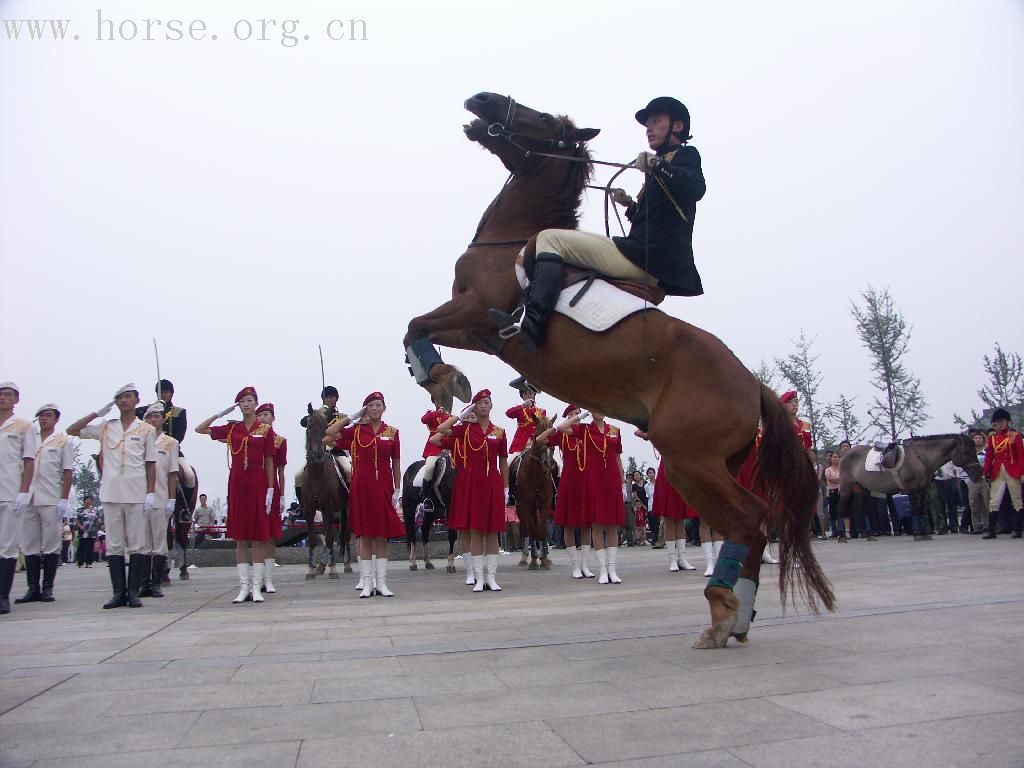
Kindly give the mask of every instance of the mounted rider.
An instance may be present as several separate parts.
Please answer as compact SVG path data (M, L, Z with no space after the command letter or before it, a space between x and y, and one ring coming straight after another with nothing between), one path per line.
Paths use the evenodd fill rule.
M612 200L623 206L632 225L628 236L610 238L578 230L548 229L537 234L516 260L525 268L531 279L522 307L511 315L492 308L488 314L505 338L519 333L519 343L531 352L544 343L549 318L561 292L565 264L615 279L636 281L660 288L667 295L698 296L704 293L694 262L692 236L696 205L706 191L699 152L687 143L690 139L690 113L683 103L673 97L657 97L635 114L636 121L645 127L650 152L641 152L632 165L646 174L646 181L635 201L620 189L612 190ZM533 251L532 265L526 262Z
M324 418L328 429L345 415L338 411L337 406L340 396L338 389L331 385L324 385L321 394L322 406L318 409ZM348 452L336 444L331 444L329 450L347 483L351 476L351 460ZM307 428L309 415L300 418L300 425L303 429ZM297 497L301 498L299 494L301 483L297 482L295 488Z

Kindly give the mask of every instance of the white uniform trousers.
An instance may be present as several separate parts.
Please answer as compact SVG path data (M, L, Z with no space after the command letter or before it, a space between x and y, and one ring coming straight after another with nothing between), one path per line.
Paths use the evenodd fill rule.
M0 502L0 558L17 558L18 554L21 534L21 517L15 514L15 504L12 500L6 502Z
M143 503L128 504L122 503L104 502L103 506L106 537L107 556L114 555L121 556L145 553L146 535L146 516Z
M168 518L164 510L164 506L161 502L156 509L149 513L143 512L146 520L144 533L145 537L142 552L149 555L168 555L167 538Z
M998 512L1005 492L1009 493L1013 509L1018 512L1022 510L1022 493L1021 480L1011 477L1004 466L1000 466L999 474L991 481L990 498L990 512Z
M30 505L23 516L21 532L21 550L26 555L40 555L54 554L60 552L62 523L58 516L55 505L40 506Z

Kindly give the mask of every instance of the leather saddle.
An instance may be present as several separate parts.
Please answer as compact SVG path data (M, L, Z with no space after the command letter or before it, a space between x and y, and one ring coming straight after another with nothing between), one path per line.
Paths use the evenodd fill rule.
M612 278L605 275L566 264L563 273L562 289L582 283L580 288L570 301L570 306L575 307L589 289L595 280L600 279L655 306L661 305L666 295L661 288L656 285L634 280Z
M902 445L898 443L892 443L876 442L873 447L882 453L879 463L879 468L887 470L894 470L900 467L903 461L904 449Z

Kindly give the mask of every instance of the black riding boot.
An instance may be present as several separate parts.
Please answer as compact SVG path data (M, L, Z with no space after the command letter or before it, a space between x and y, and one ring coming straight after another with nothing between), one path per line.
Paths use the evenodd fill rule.
M998 513L990 513L988 519L988 528L986 534L981 538L986 539L996 539L997 535Z
M1014 529L1011 538L1018 539L1022 538L1022 527L1024 527L1024 511L1017 510L1013 513Z
M433 478L428 479L424 478L422 482L420 497L420 502L423 506L425 511L429 511L433 510L433 503L432 498L434 483Z
M148 557L141 554L132 554L129 559L129 563L127 585L127 603L128 607L137 608L143 605L140 599L140 594L141 584L147 567L152 567Z
M128 600L126 585L125 564L125 557L122 555L109 555L107 559L113 593L113 597L108 602L103 605L103 609L109 609L118 608L126 605Z
M154 558L150 555L138 555L143 559L141 580L138 595L140 597L153 597L152 587L154 583L154 576L152 567ZM159 584L159 574L156 574L155 579L156 583Z
M508 337L518 334L520 345L528 351L535 351L545 340L549 319L561 292L564 267L561 257L557 254L545 252L536 255L530 284L526 293L521 321L512 315L493 308L488 310L489 318L503 336Z
M0 614L6 614L10 613L10 607L9 596L13 583L16 567L16 558L0 558Z
M166 567L167 557L162 555L153 555L148 557L151 563L151 573L150 596L154 598L161 598L165 595L162 591L161 582L162 576Z
M53 596L53 589L57 570L60 565L60 553L52 553L43 556L42 561L43 570L41 596L40 599L43 602L52 602L56 599Z
M40 583L41 559L39 555L25 555L26 577L28 589L23 597L15 599L15 604L21 604L40 601L41 596Z

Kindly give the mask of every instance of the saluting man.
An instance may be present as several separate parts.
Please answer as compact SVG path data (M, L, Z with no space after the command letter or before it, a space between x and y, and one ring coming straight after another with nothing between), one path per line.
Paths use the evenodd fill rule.
M0 382L0 614L10 613L9 597L16 567L22 518L28 506L39 437L28 420L15 417L14 410L20 398L20 389L13 381Z
M1024 477L1024 442L1020 433L1010 428L1010 414L1005 408L997 408L992 412L991 421L995 433L990 435L986 446L983 475L991 484L990 497L989 532L982 538L989 539L996 539L996 525L999 511L1004 494L1008 492L1014 512L1013 531L1012 538L1022 538L1022 522L1024 506L1022 502L1022 477Z
M107 554L113 597L102 606L106 609L128 606L134 608L141 607L140 592L146 561L146 513L156 509L156 429L137 418L135 410L139 403L139 393L135 384L126 384L116 391L113 400L69 426L68 435L100 441L100 466L102 473L100 499L104 509ZM100 423L90 423L108 413L116 405L120 416ZM126 556L128 560L127 580L125 572Z
M163 597L161 584L168 553L167 538L168 521L175 509L178 486L179 456L179 441L168 434L159 432L166 423L164 403L157 401L145 410L145 422L156 430L158 435L155 440L156 457L154 490L156 497L154 506L145 512L146 523L145 528L143 579L140 596L159 598Z
M15 603L42 602L54 602L53 589L60 558L62 521L69 516L68 498L71 489L74 463L74 448L72 440L65 434L54 431L60 416L59 407L52 402L38 408L36 415L39 426L39 447L36 452L29 504L22 521L21 547L25 557L28 590L22 598L15 599ZM42 570L42 584L40 588L40 574Z

